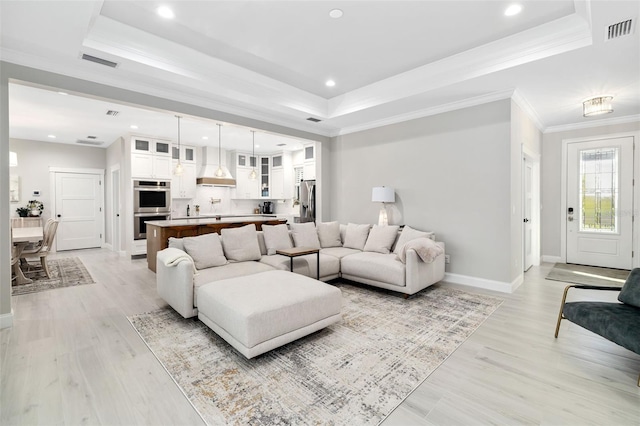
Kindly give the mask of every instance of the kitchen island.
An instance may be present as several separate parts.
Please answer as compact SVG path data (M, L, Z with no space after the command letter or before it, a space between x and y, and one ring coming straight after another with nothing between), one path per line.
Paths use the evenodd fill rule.
M178 238L201 235L209 233L220 233L220 229L227 228L239 227L251 224L255 224L257 230L261 230L262 224L273 225L288 223L286 219L272 215L222 216L204 217L191 217L187 219L179 219L159 221L152 221L146 222L147 232L147 258L148 268L155 272L156 270L156 253L161 250L168 247L168 238L173 237Z

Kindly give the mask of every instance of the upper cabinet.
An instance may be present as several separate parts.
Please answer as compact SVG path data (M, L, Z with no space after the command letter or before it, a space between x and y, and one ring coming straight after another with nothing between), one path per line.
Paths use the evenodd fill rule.
M304 154L303 173L303 180L316 180L316 147L314 143L304 145L303 154Z
M175 145L172 148L172 160L179 160L183 163L196 163L196 148L191 146L182 145L179 147Z
M134 137L131 141L131 172L133 178L148 178L165 180L171 179L172 175L171 152L171 143L166 141L162 141L145 138Z
M293 178L293 167L292 156L290 152L285 152L269 155L253 156L250 154L242 152L234 152L235 157L234 168L232 172L236 180L236 186L233 198L238 199L288 199L293 198L294 185ZM256 172L256 179L252 180L249 176L253 168Z
M131 144L132 153L149 154L155 154L159 156L171 156L171 142L166 141L162 141L146 138L133 137Z

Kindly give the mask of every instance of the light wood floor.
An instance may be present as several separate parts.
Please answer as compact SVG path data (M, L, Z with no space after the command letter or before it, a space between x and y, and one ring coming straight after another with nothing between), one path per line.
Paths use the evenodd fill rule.
M146 260L129 260L106 250L64 252L59 257L74 255L81 258L97 284L13 297L14 327L0 331L0 424L141 424L156 425L177 424L200 425L203 421L127 321L126 316L155 309L166 304L156 295L154 274L146 268ZM465 290L497 295L505 299L503 305L444 363L387 418L383 425L543 424L548 425L640 425L640 389L636 385L640 367L640 356L565 321L558 340L552 336L564 284L543 279L551 265L547 264L527 271L524 283L512 296L469 288ZM594 298L593 292L583 292L585 298Z

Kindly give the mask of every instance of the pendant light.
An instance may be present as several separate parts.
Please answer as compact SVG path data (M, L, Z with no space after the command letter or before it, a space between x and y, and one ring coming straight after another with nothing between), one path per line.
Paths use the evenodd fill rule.
M252 134L252 158L256 159L255 158L255 130L251 130ZM255 169L255 162L253 167L252 170L249 175L249 179L253 181L257 180L257 173ZM251 158L250 161L251 163Z
M222 157L221 156L221 129L222 125L221 124L217 124L219 128L219 134L218 143L219 147L218 152L218 160L219 164L218 168L215 173L215 177L221 178L225 176L225 173L222 167L221 162Z
M181 163L180 156L181 149L180 136L180 121L181 117L177 115L176 116L178 125L177 126L178 134L177 138L178 142L178 155L177 164L174 170L174 175L179 176L183 175L183 167Z

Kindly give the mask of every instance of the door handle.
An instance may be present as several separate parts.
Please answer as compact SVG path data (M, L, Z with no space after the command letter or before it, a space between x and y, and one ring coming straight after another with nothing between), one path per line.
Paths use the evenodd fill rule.
M57 214L57 217L60 218L61 216L61 214Z
M528 223L529 221L529 219L528 218L524 218L524 223Z

